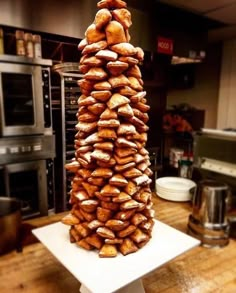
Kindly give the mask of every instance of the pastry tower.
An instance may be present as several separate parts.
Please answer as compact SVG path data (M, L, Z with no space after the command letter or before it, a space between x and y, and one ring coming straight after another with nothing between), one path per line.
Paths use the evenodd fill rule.
M67 170L75 172L71 185L70 197L71 211L61 222L70 226L70 241L87 250L94 250L98 252L99 257L115 257L119 252L125 255L135 252L142 247L150 240L154 223L154 211L152 207L152 197L150 187L152 172L149 167L150 165L149 154L146 148L148 126L147 125L149 107L145 98L146 93L143 89L143 81L138 64L143 61L144 55L142 48L132 46L130 42L129 28L132 24L131 15L127 8L126 2L119 0L102 0L97 3L98 10L93 23L87 28L84 39L79 43L78 47L82 52L80 63L80 70L83 74L83 78L77 81L82 93L78 100L78 108L75 141L75 158L65 166Z

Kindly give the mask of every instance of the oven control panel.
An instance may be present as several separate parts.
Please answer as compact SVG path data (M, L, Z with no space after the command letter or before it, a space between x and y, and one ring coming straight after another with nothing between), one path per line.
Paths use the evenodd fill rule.
M225 175L236 177L236 164L232 164L227 162L221 162L221 161L208 158L202 158L200 166L203 169L211 171Z
M42 136L24 137L23 139L19 137L15 138L0 138L0 165L10 164L12 163L19 162L36 159L40 159L55 158L55 139L54 135L50 135L46 136L44 135Z
M52 125L51 109L51 105L50 86L50 69L48 68L43 68L42 71L42 77L43 99L44 117L44 127L46 128L50 128Z
M33 144L31 145L27 145L9 146L0 146L0 155L14 154L18 154L25 153L41 151L43 147L42 144Z

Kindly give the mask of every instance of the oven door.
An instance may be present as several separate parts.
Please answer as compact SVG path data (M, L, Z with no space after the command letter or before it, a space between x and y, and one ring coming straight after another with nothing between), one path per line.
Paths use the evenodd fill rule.
M47 171L46 160L37 160L28 162L13 164L8 164L1 167L0 174L0 181L5 183L0 189L1 195L3 196L14 197L20 200L22 204L22 216L24 219L37 216L48 215L47 185Z
M43 133L44 127L43 97L42 82L42 71L40 66L25 65L21 64L0 63L0 136L13 136L26 135L39 134Z

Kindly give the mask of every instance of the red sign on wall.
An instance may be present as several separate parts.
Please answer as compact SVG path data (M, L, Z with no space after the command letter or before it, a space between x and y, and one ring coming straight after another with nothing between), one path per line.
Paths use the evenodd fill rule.
M173 54L173 41L174 40L161 37L158 37L157 42L157 52L159 53L171 55Z

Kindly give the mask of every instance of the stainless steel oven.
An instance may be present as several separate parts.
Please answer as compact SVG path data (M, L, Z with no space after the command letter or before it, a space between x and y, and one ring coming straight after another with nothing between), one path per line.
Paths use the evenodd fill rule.
M226 183L230 188L231 192L231 196L227 203L228 209L228 218L230 222L230 235L236 239L236 157L235 153L236 145L236 131L229 131L210 129L202 129L202 131L197 132L194 136L194 167L193 178L195 181L199 181L203 179L213 179L220 182Z
M24 219L39 216L43 216L53 212L55 208L54 187L54 174L53 165L55 154L55 139L53 135L48 136L44 135L39 136L30 136L12 138L14 137L2 138L0 141L0 196L14 197L20 200L22 205L22 216Z
M26 135L47 134L52 132L51 106L50 91L50 67L52 64L52 60L42 59L33 59L20 56L0 55L0 137Z

